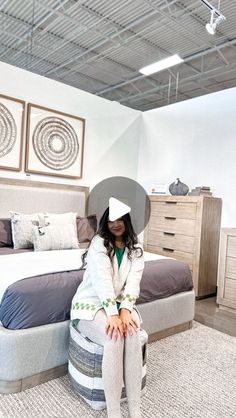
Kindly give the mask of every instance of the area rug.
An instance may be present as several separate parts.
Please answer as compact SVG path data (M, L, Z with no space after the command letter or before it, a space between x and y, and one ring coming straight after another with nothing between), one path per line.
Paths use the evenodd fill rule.
M147 391L142 400L142 418L236 418L236 338L195 322L192 329L150 344L148 346ZM67 375L18 394L6 395L0 395L0 418L106 418L106 411L93 411L72 390ZM122 404L122 416L128 418L127 404Z

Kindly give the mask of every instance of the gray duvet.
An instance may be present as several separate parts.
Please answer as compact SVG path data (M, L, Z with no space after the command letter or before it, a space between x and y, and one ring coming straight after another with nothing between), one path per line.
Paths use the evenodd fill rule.
M63 321L69 319L70 315L70 311L71 301L83 277L83 270L74 270L28 278L15 282L7 288L3 296L0 306L0 320L5 328L12 329L19 329L33 327ZM168 259L160 259L162 260L149 261L145 262L145 266L141 282L140 296L136 304L149 302L158 299L168 297L176 293L191 290L193 287L191 273L187 264L176 260Z

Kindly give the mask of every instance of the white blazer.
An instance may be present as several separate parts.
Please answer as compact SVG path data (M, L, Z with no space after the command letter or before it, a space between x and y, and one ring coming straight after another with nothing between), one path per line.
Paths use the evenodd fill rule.
M127 255L129 249L125 248L121 264L119 269L116 255L111 261L107 254L107 250L104 245L104 239L97 234L93 239L89 248L87 256L87 267L84 274L82 282L78 288L76 293L73 298L71 312L71 320L78 319L93 319L96 313L99 309L104 308L108 316L118 314L116 302L120 302L120 308L125 308L132 311L135 302L139 295L140 287L140 283L144 267L144 256L138 257L134 250L130 261ZM142 247L139 243L137 247Z

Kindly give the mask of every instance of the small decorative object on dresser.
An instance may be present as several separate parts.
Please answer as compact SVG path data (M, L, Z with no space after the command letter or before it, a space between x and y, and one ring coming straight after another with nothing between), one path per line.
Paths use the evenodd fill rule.
M188 195L195 196L203 195L212 196L212 193L209 186L198 186L196 187L189 192Z
M195 294L197 298L216 293L218 256L222 199L205 196L149 196L151 209L149 222L145 230L144 241L145 250L178 259L188 263L192 272Z
M168 186L165 184L153 184L151 187L151 194L158 195L165 195L167 194Z
M236 228L222 228L221 231L219 260L218 275L217 286L218 284L217 297L217 303L219 304L219 308L225 310L236 313Z
M169 187L169 190L172 195L187 195L189 190L189 187L185 184L181 182L179 178L177 178L175 182L171 183Z

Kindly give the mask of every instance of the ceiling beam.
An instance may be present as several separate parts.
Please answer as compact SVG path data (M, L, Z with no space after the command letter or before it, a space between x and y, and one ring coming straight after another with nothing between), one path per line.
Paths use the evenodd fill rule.
M113 86L107 88L101 91L97 92L97 95L101 95L106 93L109 91L117 89L125 85L132 83L145 77L147 77L143 75L138 75L140 76L136 76L133 78L117 84ZM214 47L212 48L208 48L191 55L184 57L183 56L184 61L183 65L184 64L191 62L191 61L204 56L212 53L216 51ZM236 43L236 37L235 39L223 43L217 46L219 50L229 46L235 45Z
M205 73L184 78L179 81L179 85L184 86L185 86L190 83L195 82L195 80L205 81L212 77L212 76L215 77L219 76L223 74L229 73L236 70L236 62L231 64L226 68L228 69L224 69L222 73L222 67L215 68L207 71ZM142 93L142 97L145 98L145 96L150 94L151 93L159 92L161 90L166 89L169 87L169 83L165 83L159 87L154 88L146 91L147 92ZM138 98L136 97L141 97L140 94L132 94L134 95L127 96L125 100L121 100L120 102L122 103L132 101L132 100Z

